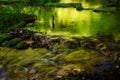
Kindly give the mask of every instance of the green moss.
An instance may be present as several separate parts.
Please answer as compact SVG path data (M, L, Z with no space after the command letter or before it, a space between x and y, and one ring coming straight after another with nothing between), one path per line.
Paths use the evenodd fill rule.
M11 38L11 36L7 34L0 34L0 43L1 45L4 41L12 39Z
M28 44L24 42L22 42L18 43L15 47L17 49L27 49L29 45Z
M23 40L20 38L15 38L9 41L6 41L1 45L7 47L12 47L16 45L21 41Z

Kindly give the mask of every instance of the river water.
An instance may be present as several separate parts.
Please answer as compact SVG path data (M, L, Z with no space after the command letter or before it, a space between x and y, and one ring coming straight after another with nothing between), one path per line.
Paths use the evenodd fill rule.
M69 7L70 8L66 8L44 7L25 7L22 12L26 13L33 14L37 15L37 21L36 21L33 26L35 27L32 27L28 28L37 31L44 31L48 33L53 33L65 35L73 35L88 36L96 34L118 34L120 29L119 28L120 22L119 24L120 16L120 15L115 13L105 12L95 12L91 10L85 10L79 11L75 8ZM96 9L101 7L101 4L98 2L94 2L96 1L90 2L82 1L82 6L85 8L91 8ZM78 2L79 0L78 1L72 0L74 1L68 0L62 0L61 2L67 3L72 2ZM54 30L52 29L53 25L54 23ZM113 7L114 8L109 8L111 9L115 8Z

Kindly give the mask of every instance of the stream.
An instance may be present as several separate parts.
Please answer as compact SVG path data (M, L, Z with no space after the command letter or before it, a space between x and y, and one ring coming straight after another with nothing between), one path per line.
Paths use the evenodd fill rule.
M117 13L113 11L116 10L116 7L110 7L104 8L108 11L103 11L99 12L91 10L78 10L75 8L69 7L65 8L59 7L54 7L32 6L25 6L23 7L19 6L16 7L6 6L3 7L9 7L9 10L17 12L18 11L22 13L36 15L38 19L34 22L26 25L25 29L37 32L38 36L35 37L34 35L31 37L35 38L38 44L39 46L41 38L39 37L42 36L39 32L45 32L45 35L50 36L51 39L45 38L45 41L43 38L44 43L48 42L52 39L50 35L57 36L53 38L54 45L52 45L53 49L51 50L50 50L46 48L46 43L44 47L39 47L33 48L29 46L28 47L27 49L19 50L9 47L0 47L0 80L66 80L73 79L69 76L75 77L76 75L80 76L77 78L73 78L74 80L83 79L88 80L86 79L96 80L100 78L102 80L112 80L115 76L119 74L119 71L118 71L120 63L119 64L120 59L117 55L119 54L120 45L120 40L116 40L108 36L98 37L94 37L95 35L104 34L108 34L113 35L117 37L120 37L120 21L120 14L119 12ZM104 9L103 5L108 3L100 0L62 0L59 2L64 3L76 3L81 2L83 7L83 8L100 9ZM58 35L63 36L61 37L65 36L64 42L60 37L60 43L54 41L55 40ZM107 73L109 74L107 75L113 75L113 77L112 78L108 76L106 78ZM61 52L59 53L52 53L56 51ZM17 34L22 34L22 30ZM116 60L115 66L113 66L113 64ZM73 45L77 43L77 47ZM97 76L98 77L93 78L93 76ZM48 48L50 45L47 44ZM98 74L93 74L94 72ZM120 80L118 79L116 78L116 80ZM18 37L17 35L15 38ZM106 73L103 72L106 71ZM111 40L108 39L110 38ZM28 42L30 41L29 39ZM112 68L114 67L115 69Z

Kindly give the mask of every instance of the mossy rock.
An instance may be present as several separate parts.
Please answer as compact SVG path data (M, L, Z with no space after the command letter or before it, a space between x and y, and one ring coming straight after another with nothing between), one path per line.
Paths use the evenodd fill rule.
M4 41L9 40L13 37L12 36L8 34L0 34L0 46Z
M23 40L20 38L15 38L9 41L5 41L2 45L2 46L7 47L12 47L16 45Z
M14 47L17 49L26 49L30 46L25 42L21 42L19 43Z
M78 47L79 47L77 43L75 41L69 40L67 41L66 41L63 43L66 48L74 49Z

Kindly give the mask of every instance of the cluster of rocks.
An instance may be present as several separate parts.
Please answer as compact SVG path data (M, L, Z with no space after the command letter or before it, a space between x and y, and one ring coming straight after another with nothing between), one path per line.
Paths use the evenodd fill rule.
M96 64L94 64L94 70L95 72L94 73L90 72L86 71L88 70L79 71L75 70L70 70L72 71L68 72L68 74L63 76L58 76L53 80L115 80L113 79L119 80L120 78L119 79L120 71L120 66L119 68L120 64L120 59L119 61L120 57L120 54L118 54L117 57L117 59L113 61L111 60L107 60L101 61Z
M59 49L60 47L67 48L75 48L79 47L79 45L76 41L70 40L65 37L58 35L48 35L44 32L36 32L24 29L17 29L9 31L9 33L7 33L13 37L11 38L18 38L22 39L22 42L23 40L25 45L26 43L29 47L36 48L45 48L57 54L58 52L59 54L59 51L55 51L55 47L56 49L59 45Z
M120 68L120 48L119 43L120 45L120 40L115 40L112 36L108 35L92 37L66 37L58 35L48 35L47 33L43 32L36 32L25 29L23 29L19 28L19 29L12 30L8 32L8 33L1 36L0 34L0 46L10 47L18 49L25 49L29 47L36 48L45 48L49 50L54 54L58 54L65 50L66 49L75 49L80 48L93 50L98 52L99 53L106 55L113 55L117 53L116 57L117 58L112 61L102 61L94 65L96 70L95 74L92 74L85 71L80 71L82 72L76 71L72 71L65 75L59 77L55 77L55 79L53 80L73 80L71 79L77 80L81 79L88 80L112 80L115 78L117 79L115 80L119 80ZM53 62L48 59L41 59L40 61L44 63L48 63L55 64L55 62ZM32 69L28 72L31 74L37 73L36 72L36 70L34 69ZM61 62L57 61L58 64L61 64ZM0 75L4 73L0 73L0 74Z
M120 49L120 45L119 47L120 42L119 40L115 40L112 36L108 35L92 37L80 37L82 38L76 37L72 37L70 38L58 35L49 35L44 32L36 32L25 29L23 29L17 28L19 29L12 30L8 32L8 35L12 37L8 38L8 40L11 40L11 44L12 43L14 42L19 43L20 43L17 48L19 49L20 46L20 49L24 49L29 47L36 48L45 48L53 52L54 53L59 54L62 50L67 49L74 49L78 48L89 49L97 51L99 53L101 53L105 55L108 55L112 53L119 53ZM11 47L13 46L9 46L7 47ZM17 39L17 41L16 41L16 37ZM15 39L15 40L13 40L11 39ZM3 44L5 44L4 42Z

